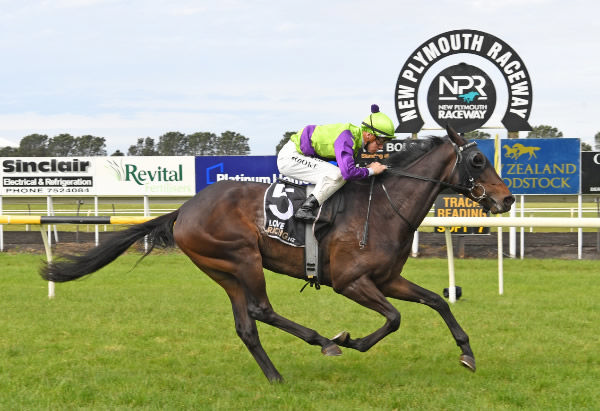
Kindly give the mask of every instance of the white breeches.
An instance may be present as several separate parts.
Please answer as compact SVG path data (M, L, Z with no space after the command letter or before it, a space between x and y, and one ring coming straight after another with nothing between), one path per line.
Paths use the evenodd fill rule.
M317 158L309 157L297 152L295 145L291 140L283 146L278 155L277 164L280 172L284 175L315 184L315 188L312 193L321 205L340 188L345 184L346 180L344 180L338 167L326 161Z

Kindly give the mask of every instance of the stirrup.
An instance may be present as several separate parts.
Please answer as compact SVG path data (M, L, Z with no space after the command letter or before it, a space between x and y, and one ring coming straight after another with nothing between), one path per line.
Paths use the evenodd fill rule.
M314 211L315 210L311 209L299 208L294 215L295 218L301 220L311 222L309 221L314 221L316 218L315 214L314 216Z

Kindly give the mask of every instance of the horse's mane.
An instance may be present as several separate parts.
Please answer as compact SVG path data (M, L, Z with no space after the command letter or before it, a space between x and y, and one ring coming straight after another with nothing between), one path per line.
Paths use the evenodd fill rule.
M440 145L445 141L443 137L433 136L429 136L423 139L411 139L401 140L402 144L403 150L392 153L383 163L393 168L401 168L407 166L430 151L434 148Z

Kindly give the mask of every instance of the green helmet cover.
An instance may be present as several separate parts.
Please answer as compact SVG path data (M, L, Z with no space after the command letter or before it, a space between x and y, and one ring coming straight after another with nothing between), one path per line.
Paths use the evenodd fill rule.
M378 137L393 138L395 129L392 120L388 116L383 113L379 111L378 105L374 104L371 107L371 114L365 118L362 124L364 130L373 134Z

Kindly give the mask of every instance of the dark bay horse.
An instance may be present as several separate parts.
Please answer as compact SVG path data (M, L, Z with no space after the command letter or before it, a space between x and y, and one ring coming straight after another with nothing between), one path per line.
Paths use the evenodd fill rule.
M331 339L281 316L273 310L267 295L263 268L299 279L304 279L303 248L288 246L266 235L264 227L263 198L268 185L259 183L224 181L207 187L175 211L117 233L109 240L81 256L69 256L42 267L41 274L45 279L60 282L73 280L94 272L114 260L138 240L146 236L152 246L168 246L174 243L204 272L223 288L231 300L237 333L271 382L283 379L261 346L256 325L257 320L279 328L313 345L319 345L324 355L341 355L340 346L364 352L400 326L400 314L387 298L392 298L424 304L439 312L461 350L460 363L475 372L475 360L467 335L459 325L446 303L440 296L405 279L400 274L409 255L414 232L427 214L441 189L449 187L475 201L493 213L501 213L509 210L514 200L508 189L476 145L468 143L450 128L447 137L407 141L402 152L392 154L386 161L389 169L370 184L366 181L347 183L340 191L345 197L345 210L337 216L329 234L321 241L322 273L321 284L332 287L335 291L384 316L386 321L382 327L361 338L351 338L349 332L343 332ZM372 187L369 227L370 238L365 247L359 246L367 213L369 194Z

